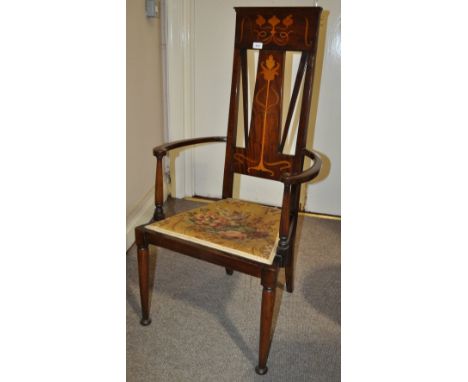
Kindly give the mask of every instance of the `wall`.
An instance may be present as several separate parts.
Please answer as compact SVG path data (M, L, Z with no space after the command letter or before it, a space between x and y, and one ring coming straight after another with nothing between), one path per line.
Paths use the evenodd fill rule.
M163 141L163 97L162 58L160 18L146 18L144 0L127 0L127 81L127 100L126 169L126 186L127 246L134 240L132 234L134 225L143 223L151 212L154 188L155 160L152 154L152 148Z

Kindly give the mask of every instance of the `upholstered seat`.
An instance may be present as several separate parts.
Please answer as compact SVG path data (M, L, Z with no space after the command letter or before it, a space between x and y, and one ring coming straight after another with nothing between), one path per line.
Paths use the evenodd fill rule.
M229 198L208 204L202 207L182 212L157 222L147 225L146 228L185 240L223 251L231 254L267 264L272 264L276 251L281 212L279 208L268 207L254 203Z

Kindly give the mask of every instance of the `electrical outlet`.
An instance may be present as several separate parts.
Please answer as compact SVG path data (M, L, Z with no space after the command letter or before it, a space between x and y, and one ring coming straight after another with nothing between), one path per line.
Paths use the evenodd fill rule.
M157 0L145 0L146 16L149 17L154 17L159 18L159 1Z

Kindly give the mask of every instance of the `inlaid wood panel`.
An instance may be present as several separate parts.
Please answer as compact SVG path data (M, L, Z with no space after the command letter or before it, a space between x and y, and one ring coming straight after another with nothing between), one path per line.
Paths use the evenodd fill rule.
M321 8L312 7L277 8L255 7L235 8L237 13L236 26L236 37L235 46L238 48L254 48L253 43L261 43L264 49L291 50L306 50L310 51L314 50L317 38L317 34L321 11Z
M235 172L269 178L278 178L282 172L292 169L292 156L284 155L279 152L281 125L282 92L284 77L284 51L276 51L262 50L259 55L257 75L253 101L251 122L246 148L236 147L234 155L234 168Z
M236 9L236 28L233 70L223 189L223 197L232 197L233 177L235 173L275 180L279 180L283 173L297 173L302 171L303 163L302 151L305 147L310 108L311 92L321 8L314 7L281 8L243 7ZM285 75L285 56L288 51L302 51L299 67L288 102L283 102ZM295 155L284 154L283 150L289 134L292 117L297 107L299 119L296 142ZM253 95L249 98L249 72L247 51L253 48L259 51ZM282 117L282 104L289 105L283 126ZM302 83L304 84L302 95L298 94ZM249 103L251 107L250 120L248 117ZM239 117L239 110L241 105L242 111Z

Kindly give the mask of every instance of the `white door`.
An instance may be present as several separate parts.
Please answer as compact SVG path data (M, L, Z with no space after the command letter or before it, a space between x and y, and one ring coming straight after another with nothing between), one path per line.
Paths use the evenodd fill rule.
M193 137L226 135L232 65L235 23L235 13L232 7L250 5L243 1L195 0L192 4L192 20L193 24L190 28L193 47L192 53L193 61L192 82L194 99L193 104ZM320 88L319 99L312 102L311 118L316 120L313 139L309 139L309 147L323 154L324 160L323 174L311 184L306 185L303 202L306 211L340 215L340 81L341 38L340 31L341 17L340 0L326 0L317 3L324 8L324 16L321 34L323 41L322 60L319 53L317 68L322 80L316 83ZM209 144L194 150L192 156L193 194L201 196L221 197L225 144ZM238 174L234 197L276 205L281 205L283 188L281 183ZM308 1L278 1L256 0L254 6L309 6L314 2ZM292 56L293 71L297 69L298 57Z

